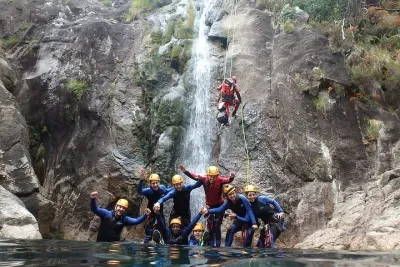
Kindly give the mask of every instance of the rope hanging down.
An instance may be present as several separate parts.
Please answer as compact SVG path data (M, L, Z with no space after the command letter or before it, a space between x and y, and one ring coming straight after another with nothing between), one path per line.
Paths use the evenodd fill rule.
M242 130L243 138L245 146L246 158L247 162L246 173L246 185L249 185L251 182L250 159L247 143L245 131L244 117L243 112L244 106L243 104L241 110ZM234 15L231 18L231 22L233 18L233 24L232 37L230 41L229 39L229 35L228 33L227 44L227 51L229 51L230 42L231 43L233 43L235 39L236 24L236 20L237 10L236 2L235 0L230 13ZM224 80L226 79L227 61L227 57L228 53L225 54L224 63ZM231 54L230 59L229 77L233 76L232 75L233 61L233 57Z
M231 17L231 23L233 18L233 27L231 40L230 38L229 40L230 34L228 34L227 41L227 50L229 53L229 49L230 43L234 42L235 33L236 17L236 1L235 1L232 7L230 15L231 14L233 14L233 17ZM224 75L224 80L226 79L227 61L227 59L228 53L225 54L224 63L224 72L223 77ZM233 59L232 54L230 58L230 62L229 77L233 76L232 75Z
M246 185L247 185L251 184L251 180L250 165L250 158L247 144L245 130L244 116L243 114L244 104L241 109L241 114L242 130L243 138L245 146L246 157L247 161L246 180Z

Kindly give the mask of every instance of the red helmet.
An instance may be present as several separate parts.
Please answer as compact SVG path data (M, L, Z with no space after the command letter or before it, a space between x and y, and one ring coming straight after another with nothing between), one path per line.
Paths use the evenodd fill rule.
M237 77L235 76L230 77L233 79L234 83L237 83Z

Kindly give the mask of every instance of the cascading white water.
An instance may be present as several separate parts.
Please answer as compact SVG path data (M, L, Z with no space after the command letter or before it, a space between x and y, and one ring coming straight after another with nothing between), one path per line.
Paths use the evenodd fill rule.
M198 35L193 44L192 57L192 64L190 74L190 79L191 90L187 99L191 102L188 106L187 115L190 119L185 132L182 145L181 161L185 166L187 170L195 173L204 174L210 163L212 150L212 132L213 118L211 110L211 78L209 50L209 46L206 33L205 16L208 6L208 0L204 0L197 4L201 6L200 10L196 16L195 24L198 32ZM200 188L192 191L191 196L191 205L192 215L197 213L205 203L204 190ZM188 177L186 183L194 183Z

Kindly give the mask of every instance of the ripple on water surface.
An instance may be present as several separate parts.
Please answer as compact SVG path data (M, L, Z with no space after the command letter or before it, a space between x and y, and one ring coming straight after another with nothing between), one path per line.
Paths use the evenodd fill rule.
M356 252L342 251L293 250L280 250L251 248L247 249L233 248L209 248L184 246L180 247L163 245L158 246L133 243L104 243L69 241L43 240L10 240L2 239L0 243L0 266L174 266L277 266L322 266L326 267L341 266L400 266L400 256L395 252L374 252L360 251Z

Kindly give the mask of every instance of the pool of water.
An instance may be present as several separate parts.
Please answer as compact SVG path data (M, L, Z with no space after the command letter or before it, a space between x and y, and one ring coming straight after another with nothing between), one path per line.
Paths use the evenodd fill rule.
M229 248L209 248L184 246L178 247L163 245L146 245L135 243L104 243L49 240L16 240L0 239L0 266L152 266L261 266L322 266L326 267L335 266L400 266L400 252L376 252L360 251L356 252L342 251L298 250L280 250L251 248L247 249Z

